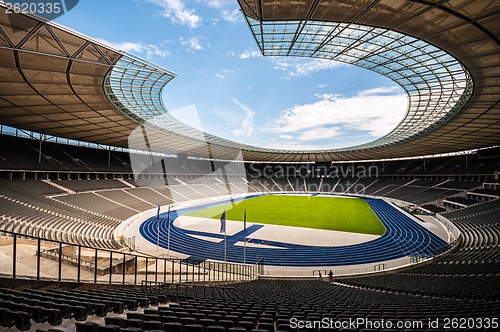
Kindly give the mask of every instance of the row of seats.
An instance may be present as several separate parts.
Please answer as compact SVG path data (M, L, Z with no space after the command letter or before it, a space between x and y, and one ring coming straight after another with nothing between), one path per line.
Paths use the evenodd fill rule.
M113 234L114 230L121 221L89 210L80 209L66 205L31 191L23 185L22 181L12 181L0 180L0 225L1 229L51 240L69 242L99 248L117 249L122 247L114 239ZM104 205L101 200L100 205Z
M68 194L41 181L1 181L0 196L5 199L0 200L0 206L5 206L4 211L0 216L14 220L30 230L34 228L47 228L54 229L53 236L48 239L67 241L61 238L60 234L65 232L71 234L83 234L94 240L93 246L117 249L116 243L105 243L113 240L113 232L118 223L142 211L152 209L159 205L165 205L177 202L224 195L228 194L226 186L217 184L196 184L192 185L180 184L155 188L119 188L104 190L99 188L114 186L106 183L124 184L117 180L79 180L53 181L57 184L72 190L79 188L79 184L86 184L81 188L86 191ZM44 210L70 217L78 218L79 222L73 222L74 227L91 224L88 229L71 229L69 225L62 225L63 220L51 214L43 214ZM232 194L239 194L254 190L245 183L240 182L233 184L229 184ZM33 192L30 188L38 188L35 184L43 184L42 188ZM45 197L54 191L60 193L49 198ZM48 220L41 220L33 222L42 216ZM95 191L87 191L95 185ZM7 213L7 208L11 209L12 213ZM96 234L100 231L105 232Z
M50 142L43 142L39 151L41 141L5 135L0 135L0 143L4 148L0 154L1 167L8 169L40 169L83 172L131 172L133 164L141 165L145 155L61 144ZM478 154L473 155L433 158L414 160L404 160L388 162L369 162L353 164L359 167L365 168L376 167L379 173L384 175L455 174L491 174L497 170L498 158L479 158ZM214 168L224 166L230 175L248 173L262 172L269 164L255 164L234 162L229 164L219 161L188 159L187 156L180 155L175 158L165 158L166 169L169 173L180 174L210 174ZM351 165L346 163L336 164L318 162L310 168L324 167L329 173L332 167L341 167L346 168ZM291 167L304 167L304 164L290 164ZM41 162L39 158L40 152L42 156Z
M500 200L496 200L492 201L486 202L485 203L473 206L469 208L459 210L446 213L442 215L451 220L456 220L459 218L467 218L471 216L476 216L481 214L490 210L496 210L500 209Z
M155 208L157 204L164 205L174 202L217 196L227 194L227 187L213 179L169 179L170 186L157 189L151 188L129 188L119 180L62 180L53 182L76 191L94 189L98 191L63 195L46 199L45 194L56 192L61 190L40 181L2 181L2 188L0 192L0 204L3 208L0 214L0 222L3 229L29 235L94 247L116 249L122 246L113 239L114 228L122 221L144 210ZM403 186L409 183L427 185L439 184L442 180L410 180L377 178L371 179L357 178L333 179L301 179L296 183L287 179L271 179L261 178L247 184L242 178L233 178L234 183L230 184L233 193L239 193L272 190L296 190L316 187L335 192L350 192L391 196L421 203L421 197L431 200L451 191L444 189L410 186ZM437 191L437 196L432 195L431 190ZM101 190L106 188L114 188L109 190ZM408 193L402 196L398 193Z
M0 325L7 327L16 326L17 330L25 331L30 329L31 321L42 324L46 322L53 326L59 326L64 319L74 319L78 321L85 321L90 316L104 317L109 313L122 314L124 310L135 311L140 307L147 308L151 305L156 306L161 303L166 303L169 297L167 295L139 290L132 291L128 290L114 291L99 291L91 290L87 291L75 290L67 291L61 290L45 291L30 289L22 291L3 288L0 288Z
M31 325L30 321L30 317L28 313L24 311L19 311L18 308L10 309L11 304L0 300L0 326L7 328L10 328L14 326L21 331L25 331L30 329Z
M1 294L13 295L26 299L35 295L43 296L50 303L56 297L63 301L72 301L72 297L80 299L80 307L89 308L88 315L104 315L104 324L97 324L87 321L76 322L75 326L77 331L88 332L162 331L167 332L220 332L333 331L327 328L293 328L290 319L316 321L326 320L339 321L360 318L372 320L382 319L394 321L411 320L420 320L428 323L429 319L441 320L441 326L433 331L446 331L442 325L444 318L472 317L477 318L495 317L500 311L500 301L487 301L477 298L450 298L449 294L435 294L431 296L407 293L395 293L389 289L385 290L355 287L317 281L271 280L258 280L233 284L229 288L225 286L212 286L212 290L219 288L219 292L198 292L194 286L185 289L185 298L164 306L162 302L172 298L175 288L143 289L106 289L79 291L39 291L29 290L23 291L1 290ZM60 311L62 318L74 317L75 309L70 307L68 313L64 308L54 309ZM355 330L377 331L396 331L393 329L375 329L363 325ZM10 316L3 321L10 325L15 319ZM9 312L24 312L19 308L8 308ZM432 283L424 278L420 278L420 283ZM426 331L429 327L424 325L419 331ZM136 310L142 305L142 313ZM100 303L96 307L91 303ZM116 314L110 316L110 311Z
M176 322L162 324L160 321L142 321L135 319L118 319L106 318L106 325L100 325L94 322L78 323L75 324L76 332L274 332L275 330L274 325L259 324L259 328L248 329L242 325L238 326L232 326L235 324L215 325L189 324L184 324ZM289 324L285 325L282 324L277 327L282 328L275 331L291 331ZM37 330L37 332L46 332L41 330Z
M356 286L387 290L387 291L446 296L454 298L474 298L489 301L500 301L500 248L499 233L500 221L497 216L500 208L500 201L491 201L454 212L445 214L461 231L461 242L457 250L439 257L429 264L418 266L404 272L368 277L342 279L343 283Z

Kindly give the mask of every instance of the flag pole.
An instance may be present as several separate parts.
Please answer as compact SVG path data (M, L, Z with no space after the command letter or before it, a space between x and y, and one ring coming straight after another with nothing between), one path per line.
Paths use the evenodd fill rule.
M159 252L159 248L160 234L160 221L159 214L160 210L160 206L158 203L157 212L157 246L156 251Z
M244 217L244 264L246 264L246 210L245 208Z
M167 256L170 256L170 235L171 231L170 216L170 204L168 207L167 221L168 229L168 235L167 242L168 240L167 248L168 248L167 252Z
M224 232L224 262L228 261L227 260L227 242L226 221L226 211L225 209L220 218L220 225L221 223L220 233Z

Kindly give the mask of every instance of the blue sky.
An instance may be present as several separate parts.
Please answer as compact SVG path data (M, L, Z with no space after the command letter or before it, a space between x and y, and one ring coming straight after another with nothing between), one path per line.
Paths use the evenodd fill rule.
M407 102L405 93L397 84L380 75L361 68L332 61L307 58L277 57L262 57L235 0L81 0L74 9L57 19L56 22L117 48L139 56L176 73L177 77L164 88L163 100L168 110L173 111L189 106L196 109L203 130L222 137L257 146L290 149L318 149L350 146L371 141L386 134L400 122L406 112Z

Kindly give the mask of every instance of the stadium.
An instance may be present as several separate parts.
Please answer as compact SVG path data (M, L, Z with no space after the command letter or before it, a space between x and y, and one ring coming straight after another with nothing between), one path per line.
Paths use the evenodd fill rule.
M324 331L483 331L498 329L500 308L500 41L500 4L496 1L441 0L342 1L320 0L290 1L238 0L239 12L264 57L303 57L338 61L371 70L390 79L404 90L409 104L404 117L389 134L370 142L341 148L297 150L260 147L223 138L182 123L166 109L161 95L176 73L31 13L9 12L7 3L0 4L0 330L48 332L73 331L227 332Z

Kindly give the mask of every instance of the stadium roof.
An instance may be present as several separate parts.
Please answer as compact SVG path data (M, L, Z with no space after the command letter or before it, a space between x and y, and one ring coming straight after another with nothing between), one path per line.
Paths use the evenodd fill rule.
M0 13L0 123L51 135L119 147L146 148L160 152L180 153L209 158L232 159L241 150L244 160L281 161L323 161L381 159L451 152L500 145L500 43L499 39L500 3L496 1L405 1L401 0L361 1L302 0L298 1L238 0L256 41L264 55L320 57L351 63L379 72L402 86L408 94L409 106L405 119L388 135L368 144L340 149L309 151L277 150L244 145L201 132L178 121L166 111L161 101L161 90L176 74L131 55L109 47L61 26L29 15Z

